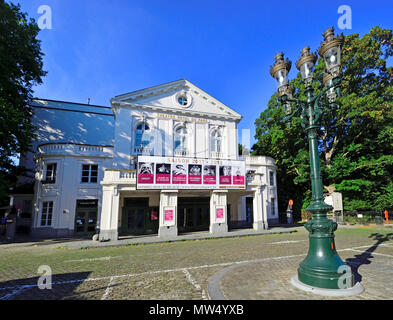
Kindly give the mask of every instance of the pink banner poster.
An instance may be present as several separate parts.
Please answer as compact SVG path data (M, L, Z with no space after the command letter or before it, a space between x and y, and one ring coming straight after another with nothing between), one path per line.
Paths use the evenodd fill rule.
M204 166L203 177L203 183L206 184L216 184L216 166L210 165L206 165Z
M244 185L245 183L245 174L241 168L237 167L234 167L233 170L233 184L236 185Z
M202 184L202 165L197 165L191 164L187 167L189 168L188 175L188 184Z
M219 183L222 184L227 184L225 185L231 184L231 166L220 166L219 169Z
M217 208L216 211L216 218L219 219L223 219L224 217L224 209L222 208Z
M233 184L236 185L244 185L245 181L245 177L243 176L233 176Z
M153 184L154 182L154 173L153 169L154 167L154 163L150 163L143 162L139 163L138 172L138 183L141 184Z
M170 184L170 164L161 163L157 163L156 166L156 184Z
M152 212L151 210L151 220L153 221L154 220L158 220L158 211L153 210Z
M173 221L173 210L171 209L167 209L166 211L165 209L164 220L167 221Z
M186 165L182 164L172 164L172 184L186 184L187 182L187 172Z

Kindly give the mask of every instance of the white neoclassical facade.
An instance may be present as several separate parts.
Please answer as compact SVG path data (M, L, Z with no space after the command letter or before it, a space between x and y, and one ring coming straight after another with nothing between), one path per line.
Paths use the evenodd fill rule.
M34 112L34 123L37 127L37 138L33 144L33 152L21 159L21 163L35 171L34 193L31 197L32 223L32 234L45 237L57 237L86 235L98 233L101 241L112 240L131 235L156 234L160 237L172 237L184 232L203 231L214 233L222 233L234 228L251 228L259 230L268 228L269 224L278 222L276 175L275 160L264 156L239 156L237 127L242 116L186 80L172 82L117 96L110 100L111 107L98 106L59 101L36 99L32 105ZM18 202L18 195L13 195L13 204ZM25 203L29 195L22 195Z

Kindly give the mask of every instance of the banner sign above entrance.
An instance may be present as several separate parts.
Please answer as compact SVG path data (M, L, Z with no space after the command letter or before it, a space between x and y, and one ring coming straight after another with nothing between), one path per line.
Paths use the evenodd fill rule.
M245 189L245 161L237 160L229 160L190 158L148 156L138 156L137 183L137 189Z

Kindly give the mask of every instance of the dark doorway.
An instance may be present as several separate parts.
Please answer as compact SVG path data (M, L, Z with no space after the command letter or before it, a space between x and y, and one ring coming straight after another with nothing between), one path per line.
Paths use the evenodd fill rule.
M229 204L227 204L227 220L228 230L233 229L234 227L234 225L232 221L231 220L231 205Z
M75 217L75 224L74 233L77 235L92 235L96 232L97 220L98 200L94 199L92 200L77 200L76 206Z
M246 218L244 224L245 227L252 227L253 223L253 197L246 197Z
M122 212L121 235L132 235L153 234L158 233L159 220L158 219L158 207L149 207L149 198L125 198Z
M198 231L202 231L209 230L210 220L210 197L194 198L182 198L178 197L178 232L180 233Z

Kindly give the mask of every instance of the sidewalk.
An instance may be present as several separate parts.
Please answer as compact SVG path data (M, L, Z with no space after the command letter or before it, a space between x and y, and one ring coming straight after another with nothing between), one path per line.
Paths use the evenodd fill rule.
M190 240L212 239L221 238L226 238L247 236L262 235L266 234L289 233L296 232L304 227L294 226L296 227L274 227L267 229L269 230L256 231L252 229L240 229L230 230L229 232L220 234L211 234L208 232L197 232L184 234L180 234L176 237L169 237L161 238L156 235L150 236L127 237L121 238L116 241L112 241L102 242L90 240L81 241L77 241L61 244L59 247L71 249L92 248L115 246L133 245L153 243L172 242L176 242Z

